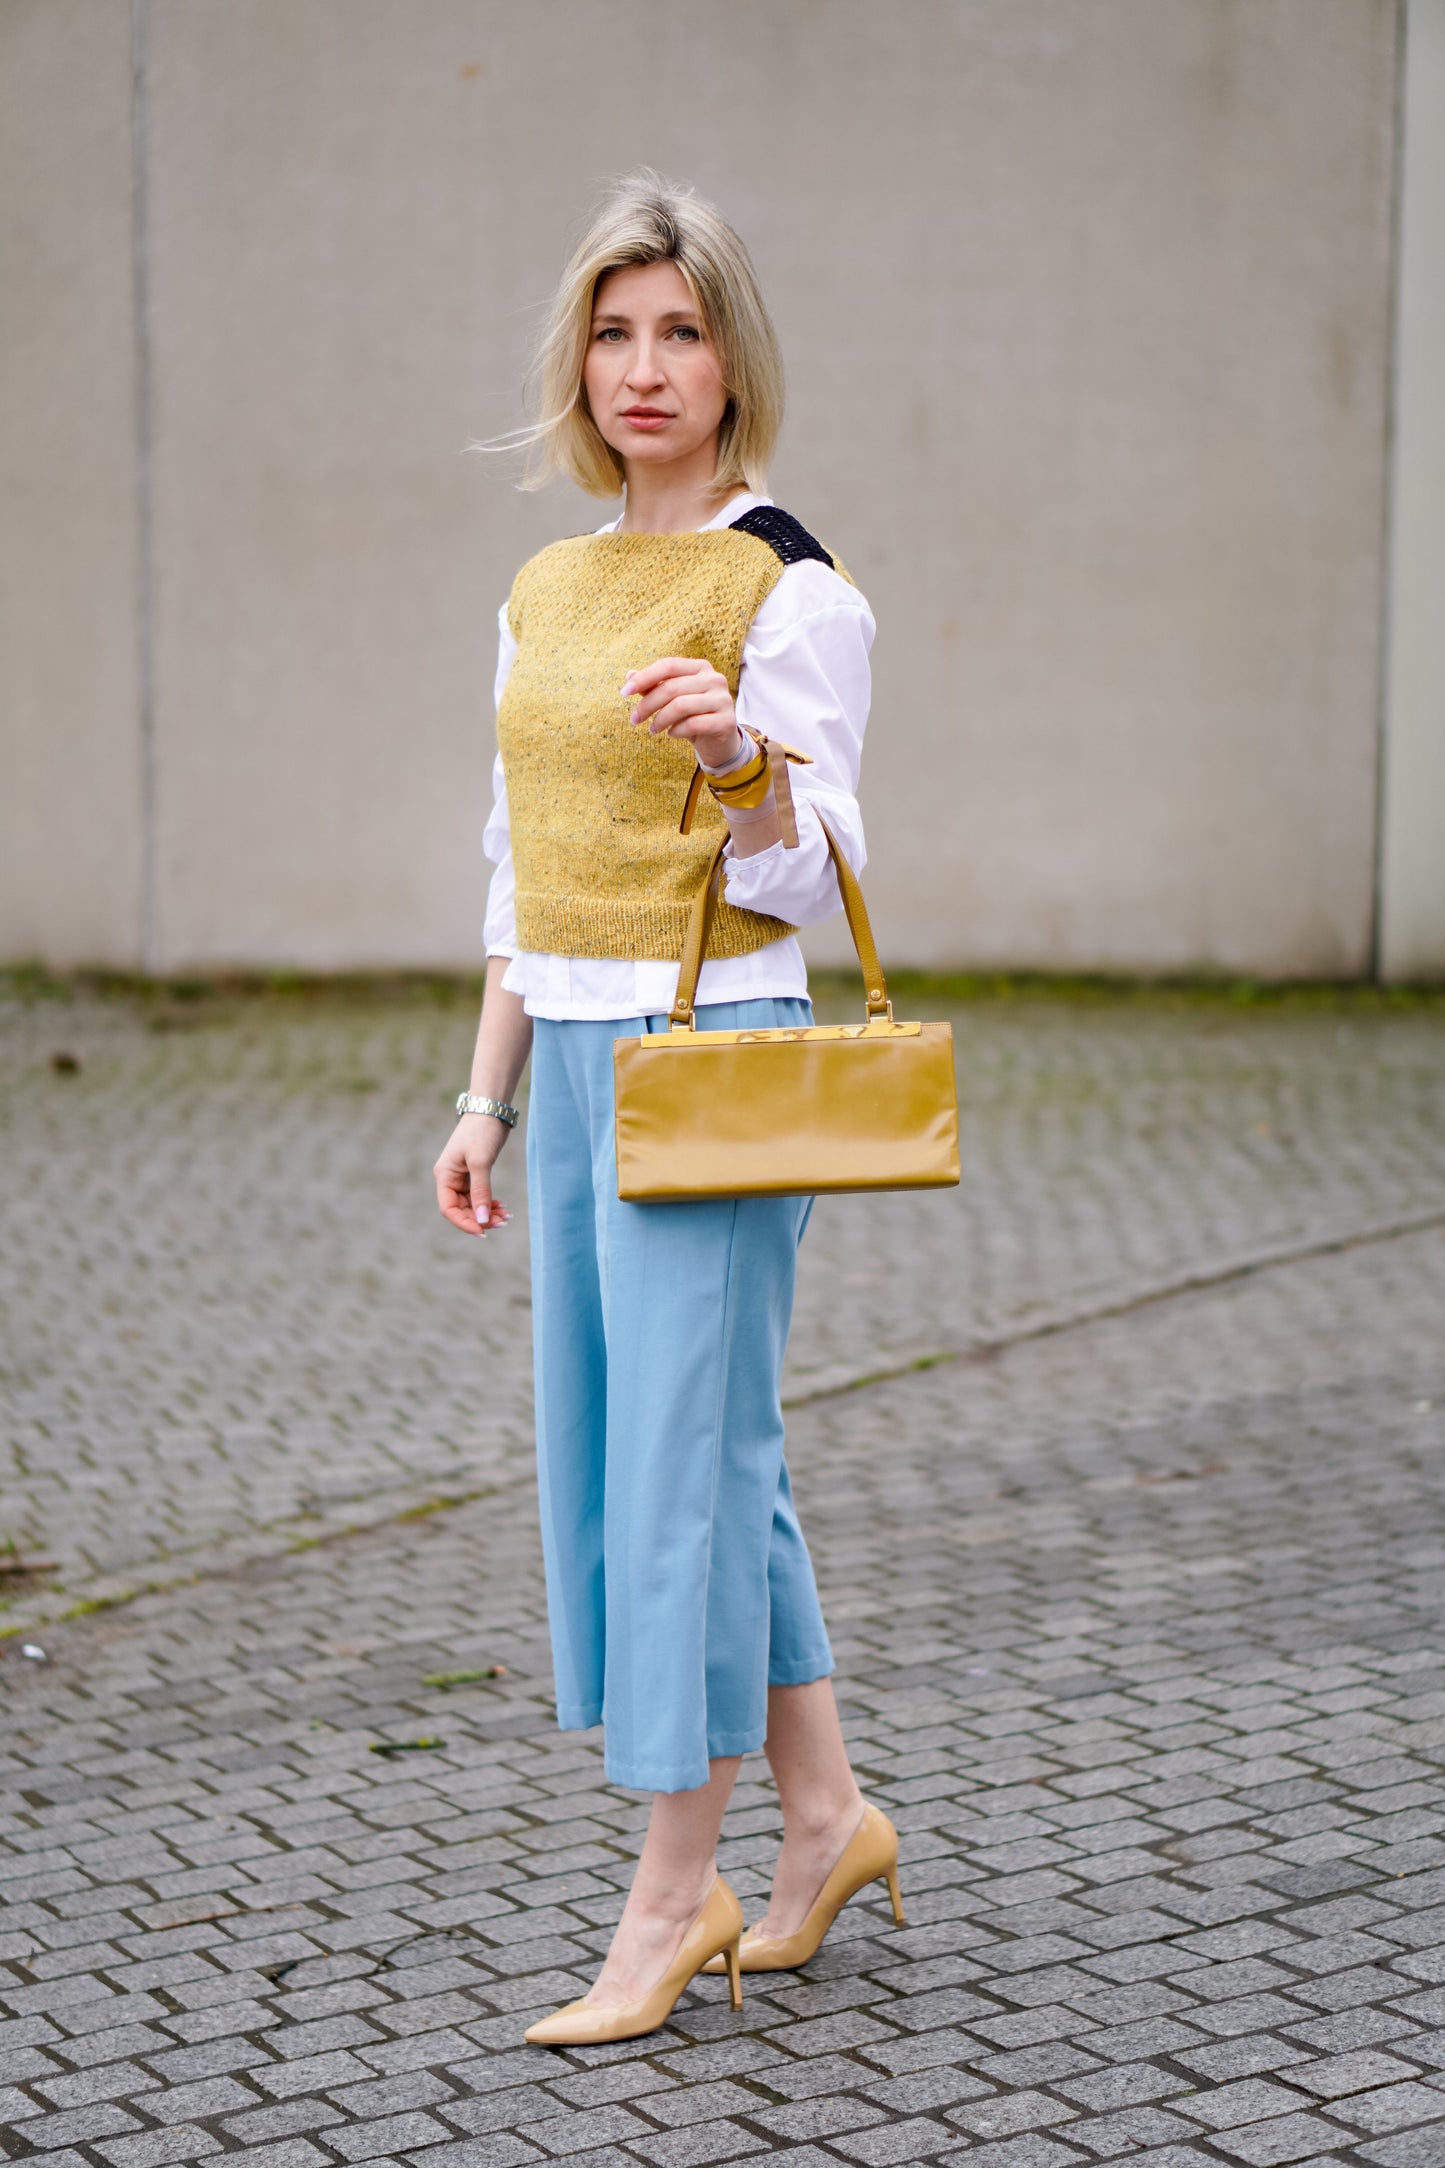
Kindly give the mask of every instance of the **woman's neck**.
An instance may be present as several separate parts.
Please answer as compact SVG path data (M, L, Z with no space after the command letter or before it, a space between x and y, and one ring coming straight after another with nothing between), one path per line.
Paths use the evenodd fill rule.
M680 474L669 467L657 470L630 461L627 466L625 504L618 526L618 532L681 533L705 526L737 490L718 485L714 463L700 473L696 467Z

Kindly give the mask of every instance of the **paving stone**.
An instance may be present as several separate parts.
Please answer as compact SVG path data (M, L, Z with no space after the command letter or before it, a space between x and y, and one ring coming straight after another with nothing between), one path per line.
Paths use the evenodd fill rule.
M1441 2155L1441 2136L1438 2129L1417 2129L1361 2145L1356 2148L1359 2158L1383 2168L1438 2168Z
M558 2105L556 2096L536 2085L525 2085L481 2094L475 2097L451 2098L444 2107L445 2119L470 2135L481 2135L511 2129L521 2124L555 2118Z
M711 2082L669 2088L666 2092L645 2097L642 2108L647 2115L668 2127L676 2127L702 2120L740 2114L747 2115L758 2109L762 2103L759 2094L729 2080L715 2080Z
M819 2148L811 2145L782 2148L769 2155L777 2168L835 2168L836 2155L823 2153Z
M946 2067L938 2067L908 2074L879 2083L868 2083L861 2088L864 2098L891 2113L910 2115L930 2110L947 2108L958 2102L984 2097L992 2089L967 2071Z
M926 2117L901 2117L887 2120L871 2129L837 2136L832 2142L835 2150L854 2160L864 2163L866 2168L892 2168L897 2164L928 2159L956 2142L956 2134L943 2123Z
M1290 2070L1290 2083L1307 2091L1322 2100L1338 2099L1373 2088L1413 2079L1417 2075L1412 2066L1395 2056L1379 2052L1361 2051L1294 2065Z
M823 2093L842 2092L855 2089L871 2091L878 2082L878 2074L864 2062L839 2055L821 2055L803 2060L777 2060L759 2073L759 2081L769 2092L791 2100L809 2099ZM942 2073L945 2083L950 2083L957 2073L946 2070ZM972 2081L960 2078L966 2095ZM907 2084L911 2079L903 2078L886 2082Z
M406 2168L417 2168L417 2164L426 2164L426 2168L518 2168L518 2164L546 2159L518 2133L499 2133L484 2137L473 2137L407 2151L405 2158ZM629 2157L614 2148L575 2156L577 2168L623 2168Z
M67 2111L27 2118L21 2127L24 2143L39 2152L87 2144L94 2144L114 2134L139 2129L138 2119L115 2103L102 2102Z
M245 2152L247 2168L319 2168L319 2164L331 2162L332 2156L307 2139L294 2138L273 2144L247 2145ZM222 2153L208 2153L199 2157L206 2162L232 2157Z
M613 2143L629 2144L651 2133L652 2126L620 2104L606 2104L530 2121L525 2129L529 2143L549 2153L568 2154Z
M950 2120L981 2137L995 2137L1025 2129L1042 2128L1070 2120L1077 2114L1077 2110L1041 2091L1021 2090L991 2096L986 2099L964 2102L950 2110Z
M342 2112L332 2103L307 2096L222 2117L221 2126L229 2137L238 2141L246 2148L328 2128L343 2121Z
M1275 1994L1255 1994L1231 1998L1190 2010L1191 2023L1220 2037L1255 2033L1263 2029L1292 2027L1301 2021L1305 2004Z
M365 2080L369 2074L367 2063L346 2050L336 2050L329 2053L282 2062L272 2061L250 2065L253 2082L268 2094L285 2098L300 2093L332 2093L339 2086Z
M1238 2081L1189 2096L1185 2105L1188 2113L1215 2132L1283 2115L1302 2105L1297 2093L1259 2078Z
M643 2065L628 2064L614 2067L603 2067L547 2079L550 2095L578 2108L638 2098L671 2089L677 2081L673 2076ZM534 2058L528 2054L526 2063L534 2067ZM701 2088L695 2085L691 2090L696 2094Z
M430 2143L439 2142L451 2136L445 2124L432 2115L419 2112L411 2112L362 2123L333 2123L328 2128L326 2142L335 2147L346 2160L365 2160L393 2150L408 2153Z
M1058 2090L1090 2110L1101 2111L1123 2108L1156 2101L1190 2089L1190 2081L1150 2060L1146 2062L1120 2062L1111 2067L1082 2077L1059 2080Z
M1445 2091L1431 2084L1406 2081L1330 2102L1331 2113L1352 2126L1373 2133L1381 2133L1428 2121L1445 2122Z
M1207 2083L1222 2083L1241 2078L1287 2069L1310 2059L1308 2050L1267 2033L1242 2036L1207 2047L1177 2050L1172 2059Z
M1187 2140L1197 2134L1192 2125L1178 2115L1150 2107L1141 2107L1072 2124L1068 2132L1069 2144L1082 2147L1092 2156L1103 2160L1126 2154L1131 2160L1138 2157L1143 2149L1164 2146L1175 2140Z
M1075 2164L1090 2157L1049 2137L1032 2134L970 2148L967 2155L970 2168L1075 2168Z
M211 2134L197 2126L188 2124L165 2129L141 2132L132 2137L92 2140L94 2150L115 2168L164 2168L172 2162L190 2162L209 2154L215 2149L215 2141Z
M1395 2010L1357 2007L1326 2017L1291 2023L1287 2028L1287 2037L1327 2053L1343 2053L1406 2037L1414 2032L1412 2021Z
M725 2120L705 2123L655 2136L642 2136L633 2140L633 2149L644 2158L658 2164L658 2168L704 2168L704 2164L729 2160L767 2149L767 2139Z
M1222 2153L1246 2163L1248 2168L1280 2168L1280 2164L1304 2163L1310 2156L1336 2156L1343 2135L1339 2128L1307 2113L1297 2113L1213 2134L1212 2142Z

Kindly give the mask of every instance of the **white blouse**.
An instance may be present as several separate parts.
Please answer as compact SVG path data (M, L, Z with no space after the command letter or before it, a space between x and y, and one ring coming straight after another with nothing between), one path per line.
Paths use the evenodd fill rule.
M786 565L754 617L742 654L736 708L738 720L811 756L811 766L789 765L800 845L789 851L780 842L740 860L729 843L725 856L725 896L730 903L801 926L827 919L841 907L837 881L816 812L821 809L851 866L860 874L866 861L856 790L870 695L869 657L875 622L863 596L829 566L812 559ZM667 1012L675 995L678 965L670 961L563 957L517 948L513 866L503 763L499 753L493 768L494 803L481 840L484 853L495 864L483 926L486 954L511 958L503 984L523 996L527 1014L552 1020L609 1020ZM744 956L707 960L700 975L697 1004L807 995L806 966L796 939L788 935ZM516 652L505 602L499 612L499 654L494 696L499 704ZM769 498L744 493L732 499L706 526L721 529ZM596 531L615 532L616 520Z

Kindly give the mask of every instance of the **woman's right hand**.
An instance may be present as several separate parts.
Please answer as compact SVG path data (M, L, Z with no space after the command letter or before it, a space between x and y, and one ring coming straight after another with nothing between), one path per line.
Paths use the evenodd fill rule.
M509 1135L509 1125L490 1114L463 1114L434 1166L438 1206L444 1217L466 1234L484 1236L490 1229L506 1227L512 1216L500 1199L493 1197L491 1181L493 1167Z

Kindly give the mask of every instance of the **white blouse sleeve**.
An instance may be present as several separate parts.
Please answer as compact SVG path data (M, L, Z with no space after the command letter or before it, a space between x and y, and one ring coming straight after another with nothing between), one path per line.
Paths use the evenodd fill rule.
M830 568L812 559L788 565L757 613L744 647L736 705L738 720L811 756L811 765L788 765L800 843L791 851L779 842L746 859L727 853L725 892L728 902L803 926L829 918L841 908L840 892L818 816L822 813L851 867L860 874L867 859L856 792L871 691L869 656L876 626L864 597Z
M503 765L499 752L493 764L493 805L482 835L482 851L496 868L490 883L484 920L483 937L485 954L513 958L517 952L514 899L515 881L511 849L509 817ZM498 612L499 654L494 690L495 701L499 705L518 648L508 622L505 603Z

